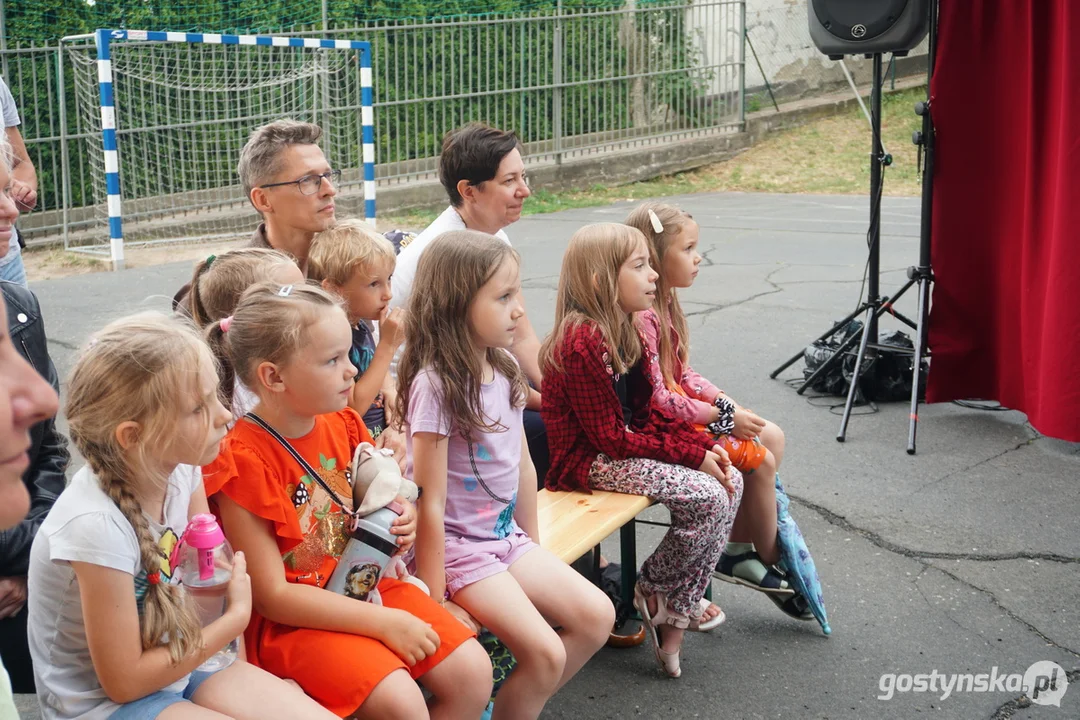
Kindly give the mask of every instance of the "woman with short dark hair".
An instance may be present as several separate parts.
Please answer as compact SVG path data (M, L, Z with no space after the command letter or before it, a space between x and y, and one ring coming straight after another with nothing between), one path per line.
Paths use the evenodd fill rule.
M471 123L446 134L439 161L439 178L448 195L450 206L414 240L401 250L393 276L391 307L407 307L417 266L421 255L430 242L445 232L468 229L487 233L510 243L504 229L520 218L524 201L531 195L522 156L522 145L515 132L497 129L482 123ZM519 322L512 351L532 386L524 415L525 430L539 483L543 484L548 464L547 438L539 414L540 396L535 388L540 388L542 379L538 363L539 341L527 315Z

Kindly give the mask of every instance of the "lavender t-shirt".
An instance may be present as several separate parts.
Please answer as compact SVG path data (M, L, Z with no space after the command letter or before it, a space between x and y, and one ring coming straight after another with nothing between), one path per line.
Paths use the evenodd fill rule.
M444 520L446 537L476 540L502 539L520 530L514 518L519 478L522 438L522 409L510 407L510 380L496 372L494 381L481 386L481 399L485 415L493 426L506 428L496 432L473 431L473 442L468 442L452 428L450 418L444 413L441 400L442 384L438 377L426 369L418 374L411 386L409 401L407 442L408 464L405 475L413 478L413 433L428 432L448 436L448 473Z

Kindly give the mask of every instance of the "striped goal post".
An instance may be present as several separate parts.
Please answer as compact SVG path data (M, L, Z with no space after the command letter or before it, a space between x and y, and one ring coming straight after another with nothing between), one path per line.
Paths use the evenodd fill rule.
M364 210L365 220L374 227L376 214L375 151L371 44L366 41L318 38L131 30L99 29L94 34L100 105L110 252L113 270L121 270L125 264L124 253L122 201L116 104L111 49L114 43L129 41L146 42L305 48L314 49L351 50L357 53L360 73Z

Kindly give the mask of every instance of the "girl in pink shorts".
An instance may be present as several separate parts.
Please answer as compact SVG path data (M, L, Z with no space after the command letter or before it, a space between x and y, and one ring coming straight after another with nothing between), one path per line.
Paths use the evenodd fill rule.
M408 471L419 486L415 573L427 584L433 597L471 629L486 627L508 646L519 663L494 704L493 720L537 718L549 698L604 644L614 621L614 607L601 591L539 545L535 472L521 422L527 387L523 374L510 352L516 326L523 318L518 257L508 243L475 230L445 233L430 244L421 257L407 311L405 350L398 367L398 417L406 423Z

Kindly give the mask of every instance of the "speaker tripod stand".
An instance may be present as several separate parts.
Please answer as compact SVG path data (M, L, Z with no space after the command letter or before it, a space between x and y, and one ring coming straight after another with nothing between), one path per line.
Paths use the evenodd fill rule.
M880 267L880 230L883 171L893 160L883 149L881 136L882 88L882 54L874 53L872 58L871 121L870 224L868 234L869 255L867 265L867 298L851 313L817 338L815 342L827 340L858 316L863 315L862 333L848 336L824 363L800 385L796 392L801 395L815 382L849 354L857 340L859 344L839 431L835 439L844 443L857 392L860 372L865 362L873 363L880 351L897 352L896 346L883 346L877 343L879 318L887 312L915 331L912 392L909 434L907 452L914 455L921 362L925 345L925 332L929 301L929 287L932 277L930 266L930 244L931 180L933 165L933 132L927 103L918 103L915 111L923 117L923 130L912 139L927 153L923 181L919 265L908 269L908 281L888 299L880 295L879 279ZM896 310L894 305L910 288L918 283L918 324ZM804 356L801 350L769 375L773 379ZM934 48L936 18L931 17L929 59L932 73Z

